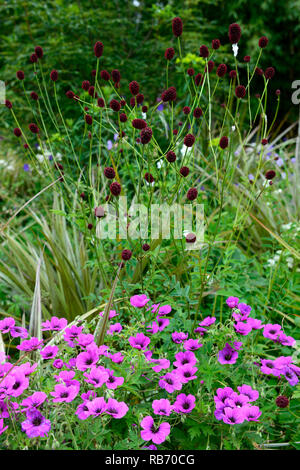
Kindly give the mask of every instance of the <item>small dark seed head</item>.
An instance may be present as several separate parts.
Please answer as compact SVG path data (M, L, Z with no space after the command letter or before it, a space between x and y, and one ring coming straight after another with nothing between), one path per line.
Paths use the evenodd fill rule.
M128 249L124 249L122 252L121 256L124 261L125 261L129 260L132 256L132 251Z
M111 167L107 167L105 168L104 169L104 174L106 178L110 179L114 179L115 177L115 170Z
M97 41L94 46L94 53L97 58L100 58L102 56L103 52L103 43L99 41Z
M289 406L289 401L288 397L284 396L278 396L276 399L276 405L280 408L285 408Z
M50 72L50 79L55 82L58 80L58 71L54 69Z
M175 52L174 48L170 47L171 48L167 48L165 52L165 56L166 60L170 60L174 57L175 53Z
M169 163L172 163L176 160L176 156L175 152L171 151L170 151L166 154L166 158Z
M173 33L175 37L180 37L182 34L183 28L183 24L181 18L177 17L175 17L172 21L172 27Z
M262 36L259 40L258 44L260 48L265 48L267 46L268 42L268 38L266 36Z
M197 198L198 194L198 192L196 188L194 187L192 188L190 188L187 193L187 199L191 201L195 200Z
M181 166L180 173L183 177L184 177L188 176L189 172L190 171L188 167L184 166L182 168Z
M268 170L267 172L266 170L265 177L267 180L271 180L276 176L276 172L273 170Z
M24 72L21 70L20 70L16 72L16 75L19 80L24 80L25 76Z

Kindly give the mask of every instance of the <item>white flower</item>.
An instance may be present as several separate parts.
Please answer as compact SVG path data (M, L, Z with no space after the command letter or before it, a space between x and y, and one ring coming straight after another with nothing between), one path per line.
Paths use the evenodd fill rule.
M44 158L44 155L40 154L36 154L36 156L39 162L43 162Z
M140 6L140 2L137 0L133 0L133 6L138 7Z
M238 44L232 44L232 48L234 56L235 57L237 56L238 52Z
M161 160L157 161L157 165L156 163L158 169L159 169L163 166L164 160L163 159L159 159Z

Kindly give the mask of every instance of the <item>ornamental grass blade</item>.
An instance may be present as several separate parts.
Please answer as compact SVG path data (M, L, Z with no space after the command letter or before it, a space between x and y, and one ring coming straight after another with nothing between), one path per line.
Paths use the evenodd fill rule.
M37 266L36 275L36 279L34 292L33 299L30 316L29 329L29 334L32 336L37 337L40 341L42 338L41 324L42 318L41 295L40 284L40 269L43 255L42 253Z

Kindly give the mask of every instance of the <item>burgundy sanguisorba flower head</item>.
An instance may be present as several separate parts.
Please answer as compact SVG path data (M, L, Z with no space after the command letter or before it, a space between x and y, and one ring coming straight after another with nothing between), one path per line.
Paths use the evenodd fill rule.
M193 116L197 119L199 119L202 115L203 113L201 108L199 107L198 107L194 109Z
M172 27L173 33L175 37L180 37L182 34L183 28L183 24L181 18L177 17L174 17L172 21Z
M227 72L227 68L226 64L220 64L217 68L217 76L221 78L225 76Z
M241 37L241 30L240 26L236 23L234 23L229 26L229 34L228 32L230 42L233 44L237 44L239 41Z
M194 145L195 139L194 135L190 134L187 134L184 138L184 145L187 147L192 147Z
M260 48L265 48L267 46L268 42L268 38L266 36L262 36L259 40L258 44Z
M121 113L119 117L120 117L120 122L125 123L127 120L128 119L126 114L125 113Z
M195 85L198 86L199 86L200 83L202 83L202 75L203 74L199 73L195 76Z
M53 69L50 73L50 79L55 82L58 80L58 71L54 69L54 71Z
M129 260L132 256L132 251L128 249L124 249L121 254L122 259L125 261Z
M74 92L70 90L69 89L66 93L66 95L69 99L73 99L75 96Z
M139 85L137 81L131 81L129 85L129 89L132 95L136 96L139 92Z
M176 158L176 156L175 152L170 150L168 153L167 151L166 158L169 163L171 163L175 162Z
M244 98L246 94L246 90L244 86L242 85L238 85L235 90L235 94L237 98Z
M38 124L32 123L30 123L28 127L29 127L29 129L32 133L37 134L39 133L39 129L37 125Z
M148 243L144 243L142 246L143 251L145 251L145 252L150 250L150 245Z
M272 67L268 67L265 71L265 73L264 74L266 79L272 79L274 77L275 73L275 69Z
M193 76L195 73L194 69L193 68L189 68L187 69L187 73L189 76Z
M34 53L32 54L31 54L30 58L30 62L32 63L36 63L38 59L37 55L38 54Z
M146 173L145 173L144 177L147 182L151 184L152 183L154 182L154 178L152 174L148 172Z
M191 201L195 200L197 198L198 194L198 190L194 187L192 188L190 188L187 193L187 199Z
M209 56L209 51L207 46L205 45L201 45L199 50L200 54L201 57L206 58Z
M180 174L184 177L188 176L189 172L190 171L188 167L184 166L180 168Z
M170 87L162 93L161 98L163 102L173 101L175 100L177 95L176 90L177 89L173 86Z
M215 50L219 49L219 48L221 45L220 40L218 39L213 39L212 42L212 48Z
M289 401L288 397L281 395L276 398L276 405L280 408L285 408L289 406Z
M14 134L16 137L20 137L22 134L21 129L19 128L15 128L14 130Z
M103 80L108 81L110 80L110 75L108 71L107 70L103 70L100 72L100 76Z
M97 41L94 46L94 53L97 58L100 58L102 56L103 52L103 43L99 41Z
M120 183L116 182L113 182L110 186L110 190L112 195L117 196L119 196L121 192L121 188L122 190Z
M91 115L87 114L86 114L84 118L86 123L86 124L91 125L93 121L93 119Z
M37 93L33 91L30 93L30 97L34 100L35 100L35 101L39 99L39 97Z
M103 98L98 98L97 103L100 108L104 108L105 107L105 103Z
M276 172L273 170L268 170L267 172L266 170L265 177L267 180L271 180L276 176Z
M138 118L137 118L132 121L132 126L136 129L140 129L138 130L145 129L147 126L147 124L145 120Z
M19 80L24 80L25 76L24 72L21 70L20 70L16 72L16 75Z
M140 134L141 142L144 145L149 143L152 137L152 129L149 127L145 127L147 128L142 129Z
M41 46L36 46L35 49L35 53L37 57L38 58L42 58L43 56L43 50Z
M117 112L120 111L121 107L120 103L115 99L112 99L110 102L110 107L113 111Z
M114 69L113 71L112 69L111 75L114 82L115 83L119 83L121 79L121 75L118 69Z
M227 136L223 136L223 138L222 136L219 142L219 145L221 149L224 149L228 147L229 140Z
M111 167L107 167L105 168L104 169L104 173L105 177L109 179L113 179L115 176L115 170Z
M84 80L82 83L82 89L86 91L88 91L90 87L90 83L89 80Z
M174 48L170 47L171 48L167 48L165 52L165 56L166 60L170 60L174 57L175 53L175 52Z

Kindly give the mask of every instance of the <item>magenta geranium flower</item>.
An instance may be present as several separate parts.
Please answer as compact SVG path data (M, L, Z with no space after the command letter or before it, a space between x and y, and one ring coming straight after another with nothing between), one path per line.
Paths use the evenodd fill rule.
M296 342L296 341L293 337L285 335L283 332L280 332L278 338L279 343L285 346L291 346L291 347L295 346Z
M172 309L170 305L162 305L164 306L160 306L158 312L159 316L162 315L166 315L170 313Z
M208 326L206 327L210 326L215 323L216 319L216 317L214 317L208 316L203 319L205 320L202 320L199 324L199 326Z
M236 393L238 392L233 392L230 397L228 397L225 401L225 406L229 406L233 408L237 408L236 407L240 408L249 403L249 399L248 395L240 394Z
M164 358L160 359L150 359L150 362L154 364L156 364L151 368L157 373L164 369L168 369L170 366L170 361L167 359Z
M0 332L4 333L2 334L9 333L11 329L12 328L15 326L15 321L12 317L8 317L1 320L0 321Z
M74 343L78 344L81 348L85 349L85 348L93 343L94 343L94 336L91 334L84 334L82 333L78 335L78 336L74 341Z
M176 390L181 390L182 386L182 383L179 376L173 372L172 372L165 374L159 381L159 386L164 389L169 393L173 393Z
M50 393L54 398L53 397L53 402L70 402L74 400L78 394L79 393L79 389L77 386L73 385L67 386L63 384L56 384L54 388L54 392L50 392Z
M26 398L21 402L21 406L23 407L22 412L25 411L38 408L40 406L44 403L47 398L47 394L45 392L37 391L39 392L35 392L30 396Z
M150 343L150 338L149 338L142 333L137 333L135 337L133 336L129 337L128 341L132 347L140 350L144 350Z
M148 335L149 334L155 334L159 331L159 327L157 323L155 322L157 321L153 321L151 324L146 327Z
M121 324L120 323L116 323L111 325L110 326L107 332L108 335L113 335L114 333L118 333L122 331L123 328Z
M176 373L179 377L182 383L184 384L192 380L194 380L198 377L195 375L198 369L190 364L186 364L182 366L181 366L176 369Z
M166 318L160 318L158 315L156 318L156 323L157 321L159 331L163 331L169 324L170 322L170 320Z
M252 328L250 324L248 323L244 323L240 321L238 321L234 326L236 332L244 336L248 335L252 330Z
M114 371L109 369L105 369L108 374L108 378L106 382L106 387L110 389L115 389L120 386L124 383L124 377L117 377L113 375Z
M249 317L248 316L247 322L251 327L251 328L255 330L260 329L261 329L265 326L261 323L263 322L260 320Z
M0 435L5 432L8 428L8 426L4 426L4 420L2 419L0 419Z
M75 347L75 345L74 340L78 338L78 337L81 333L83 329L83 326L79 327L75 326L77 325L73 325L70 327L65 329L65 332L63 338L67 343L70 347Z
M257 422L262 413L259 408L258 406L249 406L249 405L243 407L242 412L243 413L246 420L249 421L255 421Z
M25 340L19 345L17 347L20 351L24 351L28 352L33 351L39 349L41 349L43 345L43 340L39 340L38 338L34 337L30 338L32 339L26 340Z
M46 359L51 359L55 358L59 351L59 349L57 346L53 346L49 345L50 346L46 346L42 351L41 349L40 353L43 359L48 360Z
M180 344L188 338L188 333L179 332L175 332L173 333L172 334L172 339L174 343L179 344Z
M123 362L124 358L124 356L119 352L113 354L109 354L109 356L108 356L113 362L117 364L121 364Z
M188 351L194 351L198 349L204 345L200 343L199 340L194 339L190 339L185 341L184 342L184 349Z
M280 376L281 372L276 367L273 360L269 360L261 359L261 369L260 369L264 374L271 375L278 377Z
M291 368L287 366L281 370L281 372L287 380L291 386L295 386L299 381L298 377L295 371Z
M50 320L46 320L48 321L42 323L42 331L60 331L64 329L67 325L68 323L66 319L64 318L59 318L55 316L53 316Z
M141 294L139 295L135 295L130 298L130 302L132 306L139 308L141 308L145 306L150 300L145 294Z
M170 433L170 424L166 422L163 422L159 425L155 425L153 418L150 416L146 416L141 422L140 424L143 429L141 432L141 436L143 440L147 441L151 441L155 444L160 444L164 442Z
M238 424L244 422L245 418L243 411L239 408L237 408L225 407L223 411L223 422L231 425Z
M172 407L171 404L168 399L162 399L164 398L158 400L154 400L152 403L152 407L154 412L154 414L159 415L169 416L170 415L172 411Z
M274 341L276 341L278 338L281 331L281 325L277 324L266 324L264 327L263 332L263 336Z
M248 385L244 384L242 386L238 386L237 388L241 395L242 394L248 396L249 401L251 402L256 401L259 397L259 392L256 390L252 389L252 387Z
M197 363L197 359L195 355L192 351L185 351L183 352L179 352L176 354L175 355L176 361L173 362L174 366L178 368L188 364L192 366L196 364Z
M85 382L92 384L95 388L99 388L100 387L105 383L106 383L109 378L109 375L105 368L101 366L97 367L92 367L89 373L86 372L83 374L86 378Z
M233 296L229 297L226 300L227 305L231 308L233 308L237 307L237 306L239 302L239 298L235 297L231 297Z
M232 388L230 387L225 387L223 388L218 388L214 397L214 400L217 408L224 407L225 400L231 396L234 392Z
M95 416L99 416L105 412L106 410L106 406L107 406L104 398L102 397L98 397L90 401L86 402L86 404L90 413L90 415Z
M176 400L173 406L174 411L178 413L189 413L194 409L195 405L195 400L196 400L195 396L190 394L188 395L181 393L176 398Z
M238 352L233 349L229 344L230 343L226 343L225 348L224 346L223 350L219 351L218 357L218 361L222 364L235 364L238 358Z
M28 336L28 332L26 328L21 327L17 326L12 326L10 330L10 333L13 338L19 337L23 339L26 339Z
M110 415L114 417L115 419L119 419L123 417L127 413L129 408L128 407L125 403L126 402L119 402L113 398L109 398L107 403L105 412Z
M31 438L38 437L42 437L47 436L51 428L51 424L50 420L46 419L38 410L31 410L26 413L27 419L21 423L22 431L26 432L27 437Z
M109 319L111 319L115 317L116 316L118 316L118 313L114 310L110 310L109 313ZM99 316L103 317L104 313L104 311L101 311L99 314Z
M22 370L18 369L13 369L10 375L14 380L14 381L8 391L8 394L14 397L18 397L19 396L28 388L29 384L29 380L24 374Z
M250 314L252 307L244 303L238 303L237 307L240 311L243 316L248 316Z
M79 354L76 359L76 366L78 370L84 371L91 367L95 366L99 359L99 354L97 346L91 345L91 347L87 347L86 351Z
M91 414L90 410L89 409L88 404L85 400L85 402L79 405L76 410L75 414L77 415L78 419L83 420L87 419Z

